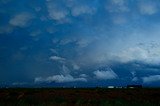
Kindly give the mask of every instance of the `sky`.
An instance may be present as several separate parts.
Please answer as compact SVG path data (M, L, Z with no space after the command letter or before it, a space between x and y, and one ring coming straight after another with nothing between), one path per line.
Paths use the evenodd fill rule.
M111 85L118 86L125 86L128 84L140 84L151 87L160 86L160 9L160 0L0 0L0 85L17 86L77 86L81 87L100 86L107 86Z

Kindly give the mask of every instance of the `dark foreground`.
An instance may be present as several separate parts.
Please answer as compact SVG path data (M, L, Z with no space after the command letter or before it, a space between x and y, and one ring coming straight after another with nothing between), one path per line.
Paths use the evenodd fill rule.
M160 106L160 89L151 89L147 88L139 89L117 89L97 88L78 89L66 88L67 89L59 88L45 88L41 89L19 88L10 89L0 89L0 106L59 106L57 105L66 106L74 106L72 105L81 106L94 106L92 105L99 106Z

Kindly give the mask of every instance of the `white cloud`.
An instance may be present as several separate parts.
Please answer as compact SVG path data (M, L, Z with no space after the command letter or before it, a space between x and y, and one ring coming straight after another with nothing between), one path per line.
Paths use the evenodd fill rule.
M79 81L86 82L87 80L87 79L79 77L80 78L74 78L73 76L69 75L53 75L55 76L50 76L46 78L42 78L42 77L35 78L35 82L37 83L38 82L50 82L48 83L53 82L59 83L70 82L74 82Z
M45 16L41 16L40 19L42 21L47 21L49 19Z
M51 40L53 41L52 42L55 44L59 42L59 39L55 38Z
M78 39L76 43L79 47L84 48L82 47L87 47L94 39L95 38L91 39L84 38L82 39Z
M134 78L136 76L136 72L134 71L131 72L131 73Z
M95 31L95 34L97 34L98 39L92 40L94 36L94 34L92 38L88 37L89 38L85 37L83 38L87 38L88 41L92 41L87 47L83 48L77 48L76 47L78 56L77 57L74 61L79 64L81 68L90 66L95 67L101 65L107 65L114 64L114 62L123 63L133 62L137 61L146 64L160 64L160 48L159 50L160 45L159 40L160 40L159 33L160 35L159 29L159 25L153 25L149 27L145 26L145 28L135 27L129 28L133 25L125 25L127 26L123 26L120 28L110 28L112 29L111 34L107 32L103 32L97 33L99 31ZM74 42L76 43L79 41L77 40Z
M95 8L92 8L86 5L78 5L73 7L72 6L71 12L73 16L79 16L83 14L94 14L96 10Z
M88 15L86 14L91 15L95 13L96 13L96 11L97 9L93 6L92 5L93 2L94 4L94 1L89 3L92 3L90 5L87 5L87 1L83 2L79 2L78 0L66 0L65 2L68 8L70 9L71 13L72 16L77 17L83 15Z
M54 61L65 61L65 58L60 57L56 56L51 56L50 59Z
M110 12L128 12L129 10L127 3L129 1L123 0L111 0L110 2L106 4L106 10Z
M30 21L32 18L33 20L33 15L30 14L30 13L22 12L24 13L20 13L16 15L11 19L10 18L9 24L17 27L26 27Z
M109 69L108 71L100 71L98 70L93 72L93 74L97 77L95 78L105 80L112 79L116 79L118 76L117 75L113 70Z
M127 22L127 21L126 17L122 16L117 16L117 15L113 17L112 20L114 24L123 24Z
M138 78L137 77L133 77L132 81L134 82L138 81Z
M19 48L20 51L24 51L30 48L26 46L23 46Z
M55 54L58 54L57 50L52 48L51 47L50 51Z
M95 13L96 12L96 8L90 5L86 5L85 3L82 3L78 1L68 0L61 1L61 3L59 3L55 1L49 1L51 0L47 1L47 6L50 18L53 18L51 19L55 20L60 23L67 23L71 22L71 21L70 17L72 16L76 17L80 16L84 14L87 15L87 14L91 15Z
M52 19L57 21L61 23L64 23L69 21L68 17L69 13L70 12L66 9L68 8L63 7L59 4L53 1L48 1L47 6L49 14L49 15Z
M62 67L62 71L63 75L67 75L71 72L70 71L67 66L63 65Z
M159 46L156 45L158 44L155 44L151 45L153 44L146 46L145 45L141 46L137 45L135 47L131 47L123 49L123 50L116 53L112 53L112 54L111 58L115 59L117 61L127 63L127 62L138 61L146 63L155 64L159 64L160 62L160 51Z
M150 83L160 81L160 75L150 75L152 76L144 77L142 79L144 84L145 83Z
M80 68L80 66L74 63L72 65L74 70L79 70Z
M138 77L136 77L136 72L134 71L131 72L132 76L132 81L134 82L138 81Z
M42 33L41 30L36 30L32 32L31 31L30 36L32 36L34 37Z
M136 60L143 60L147 59L148 56L146 55L148 54L147 51L142 48L138 47L132 47L134 48L129 48L123 51L122 51L118 54L117 55L118 58L123 62L128 62Z
M59 44L61 45L65 45L71 43L76 42L77 39L73 38L64 38L66 39L62 39Z
M49 33L52 34L56 32L56 29L52 27L49 27L45 30Z
M89 77L85 74L80 74L80 77L84 78Z
M42 8L40 7L35 7L35 11L37 12L41 11Z
M140 3L139 8L139 10L141 14L152 15L158 12L158 10L157 5L152 2L145 2L147 1Z
M145 40L141 45L135 40L131 38L123 38L124 40L119 41L116 39L121 39L121 36L118 37L118 38L111 41L107 41L104 39L105 41L102 40L98 41L98 40L91 44L93 44L94 45L90 45L94 48L90 48L90 50L81 51L85 49L81 48L82 50L80 51L78 56L80 56L74 61L79 64L82 68L85 67L91 66L94 67L102 65L109 65L115 62L122 63L134 62L136 61L147 64L160 64L160 48L159 50L160 43L159 45L158 41L152 42L150 40L146 42L147 36ZM143 42L143 39L139 39L142 40Z
M97 39L95 37L89 38L91 37L78 38L72 37L74 38L67 38L63 39L60 41L60 45L65 45L71 43L75 43L78 47L82 48L86 47L90 44L95 40Z

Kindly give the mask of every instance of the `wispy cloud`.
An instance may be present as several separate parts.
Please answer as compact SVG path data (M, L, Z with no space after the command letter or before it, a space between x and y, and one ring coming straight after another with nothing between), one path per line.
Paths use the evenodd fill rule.
M113 56L113 57L117 57L117 61L126 62L139 61L145 63L153 64L157 64L160 63L159 59L160 57L159 52L160 54L159 46L158 48L157 44L152 44L155 45L156 46L151 46L153 45L151 44L147 46L143 45L137 45L134 47L127 48L124 50Z
M80 68L80 66L75 63L72 64L74 70L79 70Z
M73 16L79 16L85 14L91 14L91 15L95 13L96 9L94 7L90 7L86 5L76 5L78 6L73 6L71 10L72 17Z
M110 12L114 12L118 13L121 12L119 13L124 12L128 12L129 10L128 3L127 2L129 1L123 0L110 0L109 4L108 1L106 5L106 10Z
M65 61L67 59L57 56L52 56L48 59L55 61Z
M34 37L41 34L42 32L39 30L34 30L36 31L32 31L30 34L30 36Z
M69 75L52 75L54 76L50 76L46 78L39 77L35 78L35 82L37 83L42 82L49 82L47 83L54 82L59 83L72 82L80 81L84 82L88 81L83 77L75 78L73 76Z
M118 15L116 15L112 17L112 20L114 24L119 24L120 25L126 23L127 23L127 17Z
M156 82L160 81L160 75L151 75L147 77L143 77L142 79L144 84L145 83L149 83Z
M48 11L50 18L54 20L59 22L60 23L65 23L69 21L68 17L69 13L68 9L64 6L63 6L57 2L55 1L48 1L47 4Z
M158 12L158 9L157 4L156 4L152 1L149 2L145 1L143 3L142 1L139 5L139 9L141 14L146 15L152 15Z
M17 27L26 27L29 23L31 20L31 18L32 20L34 16L31 14L27 12L24 12L17 14L12 18L10 19L9 24Z
M102 71L98 70L93 72L93 73L97 79L107 80L112 79L116 79L118 77L117 74L112 70L110 69L106 71L100 70Z
M141 81L140 78L143 77L143 82L146 82L154 78L158 79L157 76L142 77L145 76L154 74L159 76L160 52L160 30L159 6L160 1L158 0L114 0L41 0L38 2L29 2L25 0L0 0L1 5L0 14L1 18L0 29L0 62L2 62L0 69L0 75L5 75L6 79L10 80L9 76L17 74L20 69L22 74L30 76L34 79L35 78L35 82L68 82L92 80L107 80L112 79L121 80L127 78L131 81ZM99 67L110 67L113 69L101 70L96 70L101 68ZM140 66L132 66L132 64L137 64ZM122 73L118 72L124 69ZM20 66L16 67L18 63ZM134 69L135 72L131 74ZM143 71L136 71L141 69ZM36 78L35 76L42 76ZM25 6L21 5L25 3ZM13 72L9 71L13 69ZM95 76L92 79L91 76ZM0 78L0 80L4 78Z
M80 74L80 77L85 78L89 77L85 74Z
M132 76L132 81L134 82L138 81L138 77L136 76L136 72L134 71L131 72Z

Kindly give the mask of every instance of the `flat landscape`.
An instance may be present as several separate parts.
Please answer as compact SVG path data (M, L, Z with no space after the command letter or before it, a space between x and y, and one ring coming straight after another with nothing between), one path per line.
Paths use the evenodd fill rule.
M118 89L98 88L11 88L7 89L0 89L0 106L67 106L73 106L71 105L80 106L107 106L156 106L160 106L160 89L158 88L150 88L124 89Z

